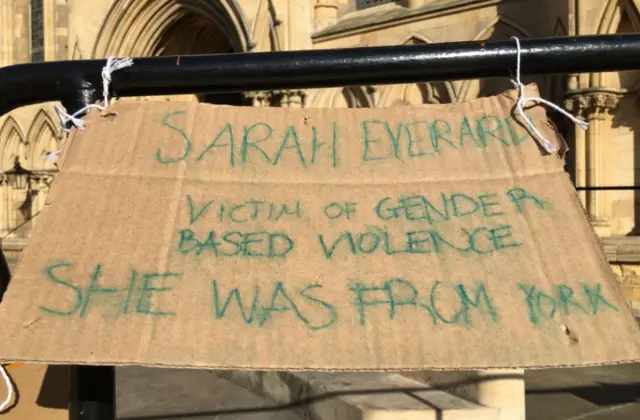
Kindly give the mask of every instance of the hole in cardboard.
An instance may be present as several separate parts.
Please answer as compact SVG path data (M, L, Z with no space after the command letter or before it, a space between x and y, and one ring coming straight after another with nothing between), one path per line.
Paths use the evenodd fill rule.
M570 345L579 343L579 339L575 333L571 330L570 330L568 326L563 324L562 328L566 336L568 337Z

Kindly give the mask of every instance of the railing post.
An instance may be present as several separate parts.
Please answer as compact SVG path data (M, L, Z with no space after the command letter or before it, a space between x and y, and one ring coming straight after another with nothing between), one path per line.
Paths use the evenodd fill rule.
M116 420L115 386L115 368L112 366L70 366L69 371L69 420Z

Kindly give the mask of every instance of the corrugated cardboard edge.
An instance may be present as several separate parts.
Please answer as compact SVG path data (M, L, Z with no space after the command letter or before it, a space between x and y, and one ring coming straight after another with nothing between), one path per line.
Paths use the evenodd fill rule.
M400 372L437 371L446 372L496 369L509 370L523 368L527 370L535 370L563 368L575 368L609 366L640 363L640 359L633 359L609 362L572 364L563 364L528 366L508 366L510 367L489 365L475 366L467 366L458 368L446 367L417 367L413 368L381 367L373 369L361 368L343 368L309 367L302 368L297 366L293 367L282 366L274 367L256 367L251 365L225 366L212 367L207 365L190 365L159 363L146 363L94 362L89 363L85 362L69 361L64 362L43 360L33 361L20 359L10 361L2 360L2 363L10 363L17 362L33 364L64 365L70 364L84 366L120 366L125 367L130 366L153 367L157 368L178 369L217 370L225 371L234 370L269 371L296 371L341 372Z

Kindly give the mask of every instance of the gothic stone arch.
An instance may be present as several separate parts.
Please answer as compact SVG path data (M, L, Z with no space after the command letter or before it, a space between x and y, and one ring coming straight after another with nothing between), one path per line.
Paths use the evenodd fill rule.
M620 33L635 33L640 32L640 13L639 8L640 0L608 0L604 8L596 29L596 33L600 35L606 35ZM631 71L627 72L603 73L594 73L590 74L590 86L597 87L607 86L608 87L618 84L620 88L629 88L633 86L640 72L636 71ZM619 77L620 80L611 80Z
M248 25L239 6L235 0L116 0L109 12L100 30L92 55L96 58L102 58L109 55L138 57L146 56L207 54L247 52L253 48ZM178 98L189 100L197 97L200 101L231 105L247 105L247 100L241 93L224 94L183 95L163 98L172 100Z
M13 168L16 156L22 160L26 141L23 131L13 117L9 115L5 120L0 130L0 170L3 172Z
M27 145L25 157L26 161L24 166L28 165L29 169L52 169L56 167L49 159L43 159L44 155L57 149L59 144L60 136L60 130L58 130L59 125L55 125L50 115L41 108L36 115L27 134Z
M235 0L183 0L179 1L169 0L116 0L110 10L99 32L92 56L96 58L103 58L109 55L124 56L148 56L159 55L158 49L163 47L158 44L164 34L174 25L181 25L183 29L187 29L195 39L202 34L201 29L205 26L212 26L218 29L218 39L204 38L203 41L218 43L225 41L233 52L248 52L253 46L249 29L240 7Z

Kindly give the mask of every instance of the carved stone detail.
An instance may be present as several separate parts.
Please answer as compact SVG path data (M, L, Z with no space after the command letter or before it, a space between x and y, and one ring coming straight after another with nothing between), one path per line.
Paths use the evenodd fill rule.
M304 90L273 90L269 91L262 91L246 92L245 97L252 101L253 106L264 107L289 107L298 108L303 107L307 94Z
M245 92L244 94L247 99L251 101L253 106L258 107L266 107L271 106L272 96L272 92L268 91L257 91L253 92Z
M604 92L591 92L593 93L577 94L565 99L564 106L568 111L576 115L588 118L599 118L611 113L617 108L620 100L620 95L614 93Z
M288 90L284 91L280 91L280 106L284 107L293 108L303 108L307 94L304 90Z

